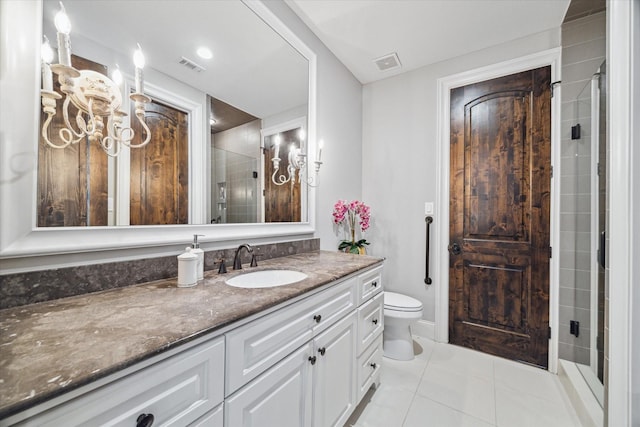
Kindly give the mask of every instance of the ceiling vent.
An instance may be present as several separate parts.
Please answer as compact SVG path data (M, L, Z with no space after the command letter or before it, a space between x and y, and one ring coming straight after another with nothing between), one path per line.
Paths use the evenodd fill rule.
M189 70L195 71L199 73L206 70L205 69L205 68L191 60L184 57L181 57L181 59L178 64L185 66L185 67L191 69Z
M379 70L380 71L387 71L399 68L401 68L401 64L397 55L397 53L393 52L395 53L388 54L374 60L374 62Z

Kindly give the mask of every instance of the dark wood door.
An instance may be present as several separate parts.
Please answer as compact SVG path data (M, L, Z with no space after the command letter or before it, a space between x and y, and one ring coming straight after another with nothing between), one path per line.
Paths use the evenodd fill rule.
M145 119L152 135L150 142L144 148L131 148L130 199L130 225L188 224L188 115L184 112L158 102L153 101L145 105ZM132 104L131 123L135 133L132 145L142 143L144 133L142 128L134 114L134 107Z
M37 227L71 226L108 226L107 200L108 196L108 157L98 142L90 143L87 137L62 149L52 148L40 137L38 156L38 198ZM63 99L57 101L56 113L49 127L49 140L56 144L63 144L58 132L64 127L63 110ZM93 70L107 75L107 67L80 57L72 55L72 64L76 69ZM76 108L70 103L69 108L69 116L73 125L75 125ZM54 90L63 96L58 79L54 78ZM40 127L46 117L43 112Z
M550 66L532 70L451 90L450 203L450 295L449 330L451 343L547 368L548 360L550 223L551 133Z
M275 154L275 134L265 138L264 192L265 222L301 222L301 190L297 170L296 173L296 182L292 186L291 182L281 185L273 184L272 177L274 171L272 159ZM288 156L290 144L295 144L296 147L300 147L299 132L300 129L294 129L280 133L281 140L279 152L280 163L276 179L281 175L288 176L287 169L289 165Z

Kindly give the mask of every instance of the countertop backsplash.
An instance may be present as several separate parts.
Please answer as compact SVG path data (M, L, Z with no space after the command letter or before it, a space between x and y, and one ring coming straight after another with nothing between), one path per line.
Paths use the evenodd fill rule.
M160 257L71 267L5 275L0 276L0 310L36 303L134 285L177 276L177 256ZM257 261L320 250L320 242L318 238L252 246L261 255ZM236 247L228 249L205 251L205 271L216 269L218 260L224 257L228 269L232 268ZM243 264L251 261L246 251L242 251Z

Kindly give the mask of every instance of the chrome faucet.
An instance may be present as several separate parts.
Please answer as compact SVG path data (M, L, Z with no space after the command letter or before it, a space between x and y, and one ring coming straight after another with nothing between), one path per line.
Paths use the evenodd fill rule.
M242 266L240 254L242 249L244 248L248 251L246 252L253 255L252 256L251 266L257 266L257 263L255 261L255 254L253 254L253 248L248 244L241 244L237 249L234 257L233 270L242 269Z

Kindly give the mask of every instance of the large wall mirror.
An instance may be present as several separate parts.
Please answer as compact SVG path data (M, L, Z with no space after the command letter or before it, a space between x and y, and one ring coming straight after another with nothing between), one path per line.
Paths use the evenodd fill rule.
M41 76L41 45L44 35L56 51L58 35L53 20L60 8L58 0L30 2L8 2L3 5L3 61L10 65L6 77L20 77L20 83L2 95L13 96L12 111L19 120L5 119L2 124L4 161L1 181L3 216L0 258L174 244L193 231L223 240L309 234L314 231L314 190L268 185L267 174L271 163L262 130L280 128L283 133L302 131L306 138L298 142L300 150L315 151L315 54L260 1L232 1L170 0L152 3L145 0L112 1L65 0L63 4L72 26L70 36L73 67L80 69L94 69L111 77L117 68L125 78L121 86L122 108L128 115L123 122L141 135L147 135L135 122L134 107L128 97L135 89L135 69L132 57L138 43L145 54L144 93L152 99L145 106L145 120L152 138L144 148L122 148L118 156L108 156L98 144L85 138L63 149L52 148L43 143L41 132L44 117L40 100ZM282 200L284 191L300 207L291 217L265 217L265 208L272 200ZM62 109L64 98L58 101L58 126L53 121L47 134L53 142L64 123ZM198 56L200 47L209 48L212 58ZM9 139L20 139L23 146L17 149ZM288 123L295 123L291 130L282 127ZM59 86L53 73L54 91ZM118 227L117 236L108 231Z
M145 105L145 120L150 129L151 139L145 147L129 150L124 147L118 156L107 156L100 144L85 137L63 149L53 148L42 141L38 146L37 227L79 226L250 223L274 220L263 215L263 207L285 197L279 193L291 192L292 188L265 185L262 174L270 159L262 157L261 130L303 116L305 130L309 96L309 64L307 59L241 1L164 1L155 3L151 9L148 0L110 1L64 0L64 7L73 27L70 34L73 66L79 69L92 69L111 76L117 70L129 77L122 85L126 126L130 122L139 144L145 132L137 124L128 93L133 90L134 68L132 57L138 43L142 46L146 62L144 69L144 91L152 100ZM60 8L58 0L43 0L43 33L55 46L57 31L53 21ZM57 106L58 111L49 130L50 140L61 139L57 130L64 124L61 99ZM307 214L278 217L281 222L305 222ZM307 194L298 192L294 203L306 205L298 199ZM58 172L62 165L65 173Z

